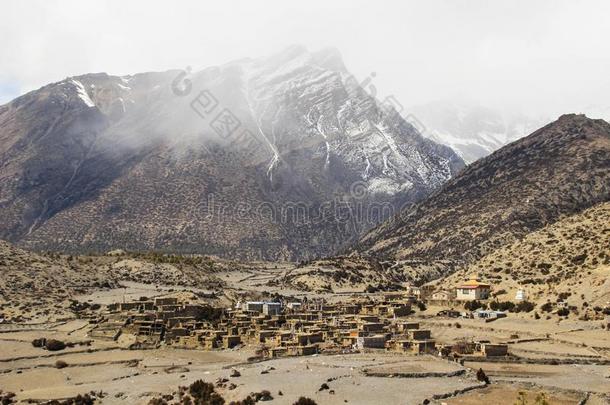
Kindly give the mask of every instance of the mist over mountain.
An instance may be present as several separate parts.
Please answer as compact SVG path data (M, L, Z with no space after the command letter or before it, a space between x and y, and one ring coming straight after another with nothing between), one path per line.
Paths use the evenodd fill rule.
M184 70L116 76L99 73L72 77L31 92L0 107L0 238L31 248L76 252L109 250L113 248L207 253L247 258L298 259L330 254L356 239L360 233L397 212L401 206L420 200L455 175L465 164L451 149L424 138L389 105L384 105L367 93L347 70L338 52L332 48L313 53L296 45L270 57L240 60L194 72Z
M560 220L610 200L610 124L603 120L592 120L583 115L569 114L475 162L429 197L367 233L360 242L357 249L394 262L399 266L412 269L415 276L426 279L432 279L465 267L501 248L521 240L527 235ZM429 268L434 263L439 264L433 272Z
M0 297L0 404L182 404L375 405L379 404L610 405L610 55L608 49L610 1L402 0L212 1L6 0L0 4Z
M551 120L545 116L529 116L522 113L508 113L475 103L444 101L439 101L411 107L409 110L413 117L420 122L422 127L421 131L424 136L438 143L449 146L459 154L465 162L470 163L490 154L504 145L528 135Z
M443 100L412 106L403 114L409 122L413 123L424 136L438 143L449 146L467 163L471 163L490 154L501 147L528 135L549 122L562 113L555 114L530 111L514 111L510 108L491 107L477 102L455 99L457 100ZM600 119L610 122L610 107L603 107L602 105L589 104L581 106L572 112L580 114L586 114L589 118Z

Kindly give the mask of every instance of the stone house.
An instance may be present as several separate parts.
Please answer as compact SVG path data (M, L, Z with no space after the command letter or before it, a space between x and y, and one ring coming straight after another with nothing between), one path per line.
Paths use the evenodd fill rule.
M464 301L484 300L489 298L491 290L490 284L480 282L477 278L473 278L469 280L456 287L456 296L457 300Z
M507 356L508 354L508 344L497 344L485 343L481 345L481 352L484 356L488 357Z
M441 291L437 291L432 294L430 299L431 301L444 302L452 301L456 295L451 292L446 290L439 290Z
M385 334L377 334L377 335L358 337L356 340L356 346L358 349L369 348L377 348L381 349L385 347L385 343L389 340L389 335Z

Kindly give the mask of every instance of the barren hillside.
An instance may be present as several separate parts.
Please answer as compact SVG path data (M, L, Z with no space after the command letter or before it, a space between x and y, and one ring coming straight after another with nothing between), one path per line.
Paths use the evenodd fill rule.
M2 281L0 288L0 318L16 320L28 320L45 319L50 317L58 319L70 313L71 299L78 295L94 291L101 291L119 288L125 281L154 285L177 286L192 288L200 288L221 293L224 284L215 274L221 271L239 269L239 265L233 262L199 256L195 257L149 254L134 254L87 256L75 256L52 253L39 254L23 250L0 240L0 277Z
M474 163L430 197L368 233L357 248L370 254L406 263L407 267L417 269L418 263L444 263L445 273L462 268L499 249L519 241L530 233L541 229L569 215L573 215L597 204L610 200L610 124L602 120L593 120L581 115L564 115L554 122L540 129L529 136L504 147L491 155ZM428 279L442 274L423 274Z
M118 247L134 251L211 254L228 258L278 260L309 259L333 253L358 239L360 234L385 219L405 203L422 199L458 172L465 164L451 149L424 137L393 108L367 93L344 66L340 55L333 48L311 53L303 47L291 47L270 57L235 61L189 74L178 71L117 76L100 73L72 77L26 94L0 107L0 238L30 249L76 253L103 252ZM189 91L181 89L180 77L192 85Z
M593 315L595 307L605 307L610 300L610 203L601 203L581 213L563 218L556 222L529 234L522 240L500 248L471 264L467 269L459 271L439 284L456 285L460 280L472 275L477 274L492 284L496 293L505 292L496 296L501 300L513 300L517 289L521 288L526 292L528 300L541 304L548 302L555 303L559 299L566 300L569 305L576 307L575 313Z

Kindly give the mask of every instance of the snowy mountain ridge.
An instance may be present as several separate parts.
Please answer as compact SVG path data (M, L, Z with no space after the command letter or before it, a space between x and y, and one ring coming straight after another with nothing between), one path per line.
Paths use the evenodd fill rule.
M69 78L34 91L0 107L0 159L2 163L0 195L3 211L0 237L30 248L72 251L106 251L118 246L133 250L167 250L266 259L298 259L330 254L344 247L365 231L399 210L431 193L463 167L463 161L449 148L425 138L393 109L383 108L347 71L338 52L332 48L312 53L302 47L292 47L270 57L239 60L193 72L178 70L119 76L98 73Z

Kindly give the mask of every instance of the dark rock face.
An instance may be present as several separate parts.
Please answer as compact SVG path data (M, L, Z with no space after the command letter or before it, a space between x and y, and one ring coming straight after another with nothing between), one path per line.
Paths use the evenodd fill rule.
M190 74L174 71L120 77L97 73L74 77L36 90L0 107L0 237L29 248L76 252L109 250L113 248L208 253L244 258L301 259L330 254L356 240L359 234L399 211L399 207L418 200L432 192L463 167L463 162L452 150L424 138L393 109L371 97L346 70L336 50L311 53L297 46L271 57L254 60L242 60Z
M465 265L546 225L600 203L610 200L610 124L602 120L592 120L582 115L564 115L556 121L472 164L428 198L366 234L359 244L360 248L372 254L389 257L401 261L444 262L446 271Z

